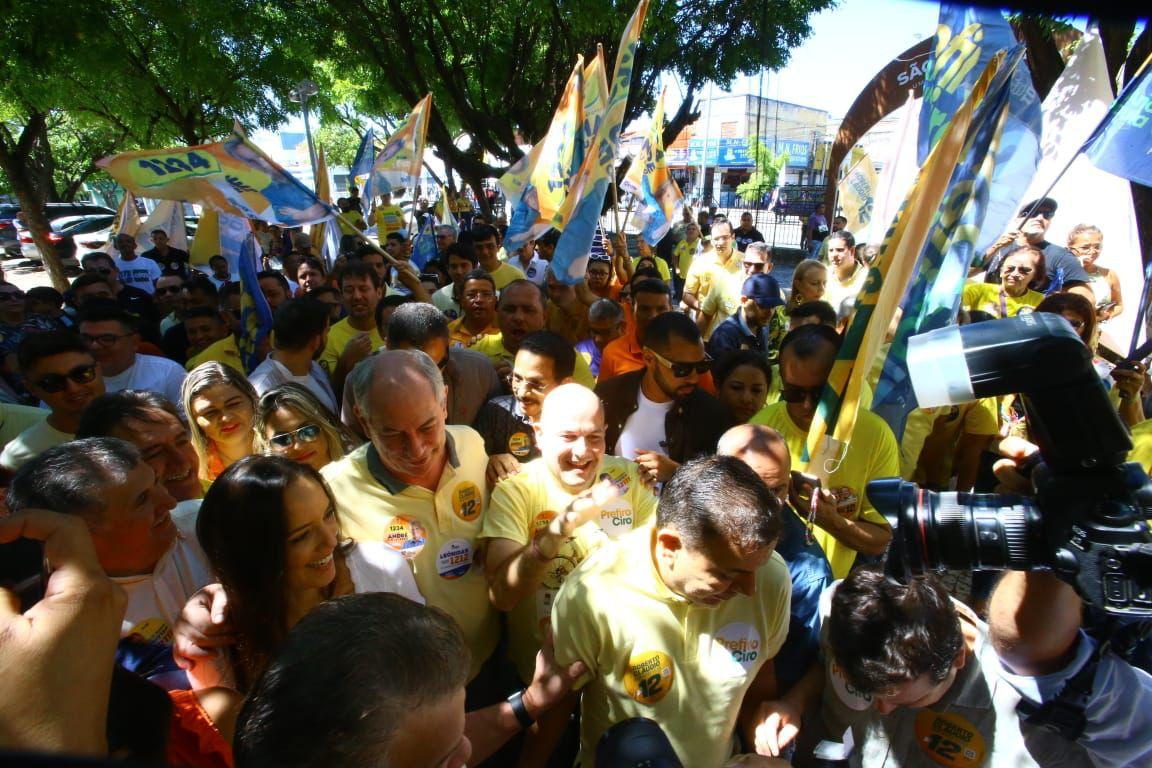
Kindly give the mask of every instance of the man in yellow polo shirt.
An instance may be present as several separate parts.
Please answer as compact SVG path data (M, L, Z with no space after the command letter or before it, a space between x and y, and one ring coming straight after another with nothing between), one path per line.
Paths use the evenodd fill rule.
M665 486L657 508L655 525L639 529L617 541L605 543L566 579L555 601L552 618L558 663L583 660L591 673L582 695L581 766L594 767L596 747L603 733L614 724L638 716L652 719L663 729L683 765L695 768L720 768L733 753L733 734L738 723L750 744L762 720L760 704L776 695L774 666L767 663L782 645L788 630L791 584L787 568L773 548L781 530L779 501L747 465L732 457L713 456L685 463Z
M500 238L499 231L491 225L475 225L471 231L473 248L478 261L479 267L491 275L495 284L497 291L502 291L507 285L516 280L525 278L524 272L513 264L499 260Z
M391 191L380 194L380 203L376 207L374 216L377 229L377 237L382 242L388 234L399 231L404 229L404 217L402 209L392 203Z
M375 323L375 310L382 297L382 286L380 277L372 266L358 261L350 261L340 273L339 286L348 317L330 326L327 343L319 360L321 366L329 376L333 390L338 397L342 397L345 380L355 365L384 344Z
M544 295L540 288L527 279L518 279L506 285L500 294L496 317L500 333L493 335L485 335L470 348L485 355L492 362L507 389L513 363L521 340L530 333L543 330L545 325ZM577 354L573 378L575 382L591 388L595 387L595 381L583 356Z
M742 254L736 250L733 229L729 221L719 221L712 226L711 241L713 252L705 251L697 255L694 259L685 283L682 298L683 303L691 309L700 311L702 303L710 292L717 289L728 275L741 274L743 267Z
M353 377L357 416L368 432L369 442L322 471L337 502L344 533L359 541L381 541L403 555L411 564L418 587L428 604L448 612L459 625L472 653L470 680L475 677L496 646L499 629L497 615L488 598L488 591L477 547L487 503L485 476L487 459L480 436L467 426L445 426L446 393L438 366L424 352L401 350L380 352L371 359L371 375Z
M804 449L810 426L839 348L840 338L833 329L823 325L803 325L788 333L781 343L779 371L781 380L780 401L763 409L752 418L750 423L765 424L778 430L787 441L793 469L817 475L823 484L817 496L814 536L824 550L836 578L845 578L859 553L874 556L883 554L891 537L891 527L868 500L865 491L867 482L875 479L900 476L900 454L894 435L880 417L866 410L859 410L856 424L846 449L824 451L828 457L804 462ZM811 487L803 492L811 499Z

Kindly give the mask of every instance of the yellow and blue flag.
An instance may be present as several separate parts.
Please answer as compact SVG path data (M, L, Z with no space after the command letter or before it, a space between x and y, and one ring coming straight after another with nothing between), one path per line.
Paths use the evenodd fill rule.
M420 178L429 116L431 109L431 94L427 94L396 128L376 157L370 175L373 191L376 195L387 193L400 188L415 188Z
M588 149L562 208L554 222L561 235L553 255L552 272L564 284L576 284L583 280L592 243L609 186L615 183L614 173L616 153L632 78L636 50L650 0L640 1L621 38L607 106L594 143Z
M935 49L926 71L920 115L918 145L918 162L922 167L928 155L945 130L950 119L971 92L972 86L995 54L1016 47L1015 36L1007 20L998 9L941 3Z
M330 269L339 255L339 237L340 231L338 222L334 217L312 225L309 235L314 253L319 255ZM331 195L328 168L323 146L317 148L317 177L315 181L317 197L326 203L331 203Z
M803 458L818 474L820 468L835 467L843 456L844 447L850 442L857 420L861 387L914 272L920 254L938 219L954 170L961 158L973 113L1003 63L1003 55L993 58L975 85L970 96L953 115L944 133L930 155L892 224L856 301L855 312L825 387L810 428Z
M1149 56L1134 79L1129 82L1105 117L1084 145L1083 150L1091 162L1100 170L1152 187L1152 56Z
M221 254L237 267L241 292L241 332L237 344L245 371L251 373L261 362L260 358L272 327L272 312L260 288L258 281L260 250L247 219L222 213L219 218Z
M878 179L872 160L866 153L861 153L861 157L847 172L837 185L837 198L841 213L847 220L846 228L849 232L862 234L872 219Z
M127 152L101 159L98 163L126 189L144 197L200 203L224 213L291 227L309 225L334 215L335 210L238 132L234 132L230 138L218 143L178 148Z
M921 252L914 279L903 303L903 312L874 391L872 409L888 423L899 441L908 416L917 405L911 386L907 360L909 337L953 323L959 307L962 290L973 259L988 249L999 233L1005 230L1040 161L1041 110L1039 98L1032 85L1023 45L1009 53L973 116L962 154Z
M374 129L369 128L363 136L349 171L350 175L355 182L361 186L361 211L366 217L371 209L373 198L373 192L371 178L371 171L375 163L376 153Z
M578 57L546 135L499 180L501 187L512 206L504 242L505 251L512 254L531 239L537 238L552 227L552 221L567 195L570 181L584 157L584 143L581 133L583 59Z
M669 232L683 205L683 194L667 168L663 141L664 119L664 92L662 91L654 110L648 134L640 151L634 159L621 185L624 189L641 198L641 204L635 215L642 224L642 237L651 246L655 246Z

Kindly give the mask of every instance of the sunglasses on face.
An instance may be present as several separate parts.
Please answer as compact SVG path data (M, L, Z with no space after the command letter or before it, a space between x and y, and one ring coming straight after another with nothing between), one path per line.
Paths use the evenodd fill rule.
M799 387L787 384L782 384L780 395L780 399L785 402L792 403L801 403L810 399L815 403L819 401L825 386L809 387L810 388Z
M709 372L713 361L711 357L706 354L702 360L697 362L676 362L669 360L650 348L647 348L653 355L664 367L668 368L674 377L679 378L687 378L693 371L699 375L702 375Z
M289 432L274 434L268 441L271 446L278 449L287 449L298 443L302 444L314 442L320 435L321 431L320 427L314 424L307 424Z
M159 287L155 289L155 295L178 295L182 293L182 287L178 286L170 286L168 287Z
M79 384L87 384L93 382L96 376L96 365L79 365L64 374L47 374L34 384L46 393L56 393L66 390L69 381Z
M1002 273L1007 274L1017 272L1022 275L1026 275L1030 274L1034 271L1033 268L1025 266L1008 265L1002 268Z
M1031 213L1027 210L1022 210L1019 215L1025 218L1042 218L1046 220L1051 220L1054 216L1054 212L1049 210L1036 211Z

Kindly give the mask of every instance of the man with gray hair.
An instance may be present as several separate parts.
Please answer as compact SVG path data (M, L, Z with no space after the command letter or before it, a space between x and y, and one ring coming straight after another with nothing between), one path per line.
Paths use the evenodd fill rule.
M410 561L420 592L430 605L446 611L460 626L472 655L469 681L474 679L495 648L499 631L497 615L488 598L488 586L477 551L488 500L485 474L488 461L482 437L468 426L446 424L446 389L435 361L421 350L389 350L370 357L349 380L357 417L370 441L340 460L325 467L322 473L335 496L344 534L361 541L382 541Z
M186 601L200 588L215 580L194 533L195 515L177 521L171 514L176 502L134 445L120 439L104 437L74 440L49 449L25 464L15 476L7 493L7 504L14 513L28 508L47 509L82 518L89 529L100 566L128 594L128 606L121 628L121 636L139 641L167 644L171 642L171 630Z
M747 245L743 253L737 253L741 258L741 269L717 279L712 288L700 301L700 311L697 321L705 339L709 339L713 330L730 317L736 314L741 305L742 290L746 280L755 275L768 275L773 267L772 249L764 242L755 242Z
M455 226L447 224L441 224L436 226L434 230L437 249L440 259L444 256L446 249L457 242L458 236L458 232Z
M598 377L603 351L608 344L624 334L624 312L622 306L612 299L602 298L595 301L588 309L588 326L590 337L579 342L575 346L576 351L587 359L592 375Z

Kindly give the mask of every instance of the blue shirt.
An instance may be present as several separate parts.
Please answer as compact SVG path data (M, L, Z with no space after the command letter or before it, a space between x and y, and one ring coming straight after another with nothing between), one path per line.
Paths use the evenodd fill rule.
M819 647L820 612L819 607L821 593L833 582L832 570L821 547L815 540L807 541L805 523L791 507L785 506L781 516L783 524L776 551L786 562L792 582L792 592L789 629L786 640L773 661L781 695L793 686L816 660Z

